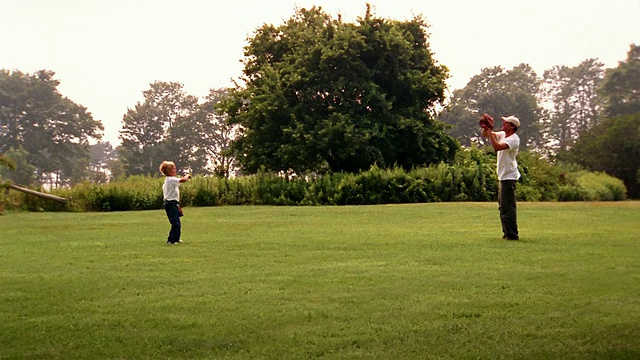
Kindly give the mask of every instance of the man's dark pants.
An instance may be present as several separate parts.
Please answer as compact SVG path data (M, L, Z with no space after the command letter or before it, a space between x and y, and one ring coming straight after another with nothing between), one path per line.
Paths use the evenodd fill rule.
M516 200L516 180L504 180L499 182L499 192L498 199L500 216L502 225L503 237L510 240L517 240L519 239L517 223Z

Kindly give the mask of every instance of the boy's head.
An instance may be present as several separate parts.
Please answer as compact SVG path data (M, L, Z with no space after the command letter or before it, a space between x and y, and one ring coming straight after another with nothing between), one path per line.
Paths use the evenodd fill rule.
M170 176L170 169L175 168L175 164L171 161L163 161L159 168L159 169L162 174L166 176Z

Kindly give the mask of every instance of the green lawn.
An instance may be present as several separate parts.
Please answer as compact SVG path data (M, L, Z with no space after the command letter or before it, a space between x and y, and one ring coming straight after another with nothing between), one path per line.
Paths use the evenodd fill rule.
M10 213L0 218L0 359L374 359L640 359L640 202L608 203L519 203L520 242L502 241L496 203L442 203L407 205L344 207L234 207L186 208L183 220L183 245L165 245L169 225L163 211L104 213Z

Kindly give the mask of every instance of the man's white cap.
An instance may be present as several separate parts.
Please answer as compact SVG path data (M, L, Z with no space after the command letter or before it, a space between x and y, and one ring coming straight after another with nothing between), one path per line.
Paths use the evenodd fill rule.
M520 122L518 118L514 116L509 116L507 117L502 117L501 119L506 122L510 122L511 123L517 127L520 127Z

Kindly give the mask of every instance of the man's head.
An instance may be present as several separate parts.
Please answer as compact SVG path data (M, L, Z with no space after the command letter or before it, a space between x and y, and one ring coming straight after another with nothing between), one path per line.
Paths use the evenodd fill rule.
M501 119L503 120L502 129L503 131L507 131L506 127L515 133L518 129L520 126L520 122L518 118L514 116L510 116L506 117L502 117Z

